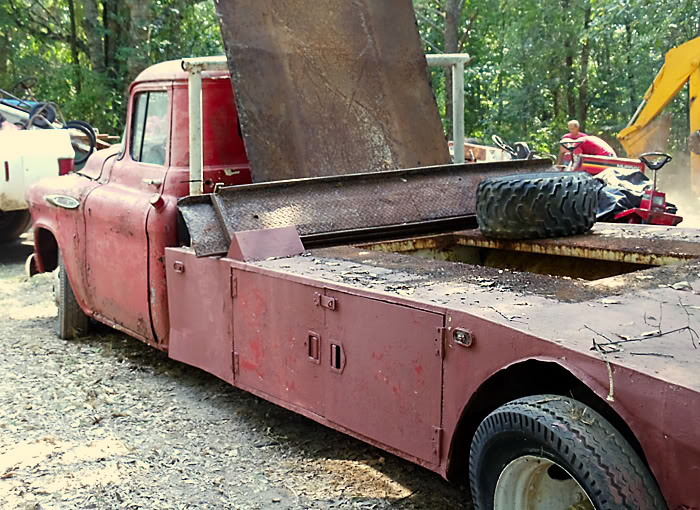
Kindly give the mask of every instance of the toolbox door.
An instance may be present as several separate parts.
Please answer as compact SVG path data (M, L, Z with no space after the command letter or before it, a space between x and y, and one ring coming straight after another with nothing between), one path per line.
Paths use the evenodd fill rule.
M323 338L323 309L315 304L318 288L277 277L244 271L234 271L235 293L233 310L234 362L235 385L274 401L289 404L294 410L303 409L323 417L325 394L324 382L327 375L321 349Z
M324 300L325 320L326 324L323 359L328 374L326 388L326 419L380 443L432 464L439 464L440 451L442 372L442 348L441 333L445 317L441 314L334 291L327 291Z

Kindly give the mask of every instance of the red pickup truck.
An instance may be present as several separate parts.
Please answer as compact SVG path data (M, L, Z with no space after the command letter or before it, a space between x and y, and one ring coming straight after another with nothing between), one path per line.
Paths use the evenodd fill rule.
M475 186L487 176L547 170L547 160L482 163L252 184L229 77L224 70L202 74L203 195L190 196L188 78L179 61L156 65L143 72L131 86L126 131L121 147L97 152L80 172L39 182L28 193L34 225L36 271L59 271L57 335L67 339L87 333L90 318L113 327L261 397L378 446L454 480L468 481L478 509L700 509L700 357L695 330L700 297L688 289L700 289L700 236L695 230L606 224L583 236L522 242L487 239L473 228Z

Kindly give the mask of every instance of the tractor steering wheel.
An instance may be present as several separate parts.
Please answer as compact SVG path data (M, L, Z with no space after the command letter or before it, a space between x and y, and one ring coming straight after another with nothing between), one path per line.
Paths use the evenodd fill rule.
M570 152L572 153L579 147L583 144L583 141L569 141L565 142L560 142L560 145Z
M497 147L502 150L506 152L510 155L515 159L518 154L516 150L505 142L500 136L496 135L492 135L492 140Z
M658 152L651 152L640 155L639 159L650 169L655 171L660 169L666 164L672 160L672 156L664 153Z
M19 95L20 88L24 91L23 97L27 95L28 92L31 93L31 88L36 86L39 82L38 78L34 77L27 77L17 82L12 86L10 90L13 95Z

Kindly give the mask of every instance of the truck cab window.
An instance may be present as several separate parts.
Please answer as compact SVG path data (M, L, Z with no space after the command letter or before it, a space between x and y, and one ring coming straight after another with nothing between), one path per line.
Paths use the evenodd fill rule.
M131 158L135 161L158 165L163 165L165 161L166 146L169 129L167 124L168 108L168 92L143 92L135 96L133 110L130 150Z

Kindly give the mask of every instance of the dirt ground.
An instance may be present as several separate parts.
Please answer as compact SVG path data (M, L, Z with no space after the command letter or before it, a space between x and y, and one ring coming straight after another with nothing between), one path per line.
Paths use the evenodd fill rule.
M26 241L0 248L0 469L0 507L4 509L304 509L471 509L466 492L428 471L236 389L199 370L171 361L163 354L121 334L99 327L90 337L67 343L56 338L53 330L56 313L50 274L25 278L23 264L32 247Z

